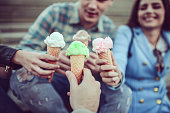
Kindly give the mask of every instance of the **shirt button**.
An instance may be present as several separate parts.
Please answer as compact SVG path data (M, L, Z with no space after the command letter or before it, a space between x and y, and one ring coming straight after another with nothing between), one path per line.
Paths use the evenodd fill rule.
M159 76L155 77L155 81L159 81L161 79L158 77Z
M147 64L147 62L143 62L143 65L146 66Z
M158 100L157 98L156 103L160 105L162 102L159 98Z
M144 99L140 99L139 102L139 103L143 104L141 103L144 103Z
M144 89L142 88L137 89L140 91L141 91Z
M158 92L159 90L159 88L155 87L154 90L154 92Z

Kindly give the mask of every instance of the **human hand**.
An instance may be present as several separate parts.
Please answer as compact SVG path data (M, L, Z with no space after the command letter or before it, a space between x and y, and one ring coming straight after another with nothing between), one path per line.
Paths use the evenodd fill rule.
M116 62L114 59L113 54L112 52L111 54L113 65L105 65L107 61L108 60L102 59L100 59L96 60L96 64L100 65L100 72L101 70L100 75L101 77L103 82L110 86L114 86L112 87L116 86L114 87L118 86L122 79L122 75L117 63Z
M98 109L100 96L101 92L100 87L100 83L94 79L94 78L91 73L89 69L85 69L84 67L83 73L84 71L84 76L83 80L80 85L78 85L77 80L75 76L71 71L67 71L66 74L67 77L69 81L70 85L70 101L71 107L74 109L72 110L83 109L87 109L95 113L96 113Z
M55 64L56 65L48 63L48 61L57 62L57 58L53 56L46 54L39 53L33 52L28 52L20 50L18 50L14 56L12 60L12 62L18 64L22 65L25 69L34 75L46 78L49 78L49 75L55 72L55 69L59 68L59 65Z
M100 65L97 65L96 62L97 58L98 60L98 55L92 52L89 53L89 57L86 61L85 59L85 67L89 69L90 69L93 74L94 75L95 75L99 74L100 70Z
M69 57L66 56L66 51L65 50L61 51L61 52L59 56L59 60L58 65L59 63L60 68L56 69L56 72L61 74L64 75L65 75L65 73L68 69L70 71L71 70L70 61Z

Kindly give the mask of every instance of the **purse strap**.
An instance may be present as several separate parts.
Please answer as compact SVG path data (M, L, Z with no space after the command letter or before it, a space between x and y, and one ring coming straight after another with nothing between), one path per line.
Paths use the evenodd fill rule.
M131 49L133 42L134 36L134 32L132 28L130 28L132 35L131 34L131 39L128 50L128 58L130 58L132 56Z

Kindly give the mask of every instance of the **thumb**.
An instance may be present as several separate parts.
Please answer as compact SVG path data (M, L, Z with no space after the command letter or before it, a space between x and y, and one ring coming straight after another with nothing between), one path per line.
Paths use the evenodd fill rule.
M117 66L117 62L115 60L112 52L111 51L111 55L112 61L114 66Z
M70 91L71 93L73 89L74 90L77 86L78 87L77 79L76 78L74 74L70 71L66 71L66 75L69 81L70 85Z
M83 70L84 76L83 81L88 80L95 80L93 76L92 75L91 71L89 69L85 68Z

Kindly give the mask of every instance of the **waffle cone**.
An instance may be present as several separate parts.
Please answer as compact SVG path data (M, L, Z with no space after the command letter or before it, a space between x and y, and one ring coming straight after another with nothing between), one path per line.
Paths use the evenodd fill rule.
M76 77L78 82L79 85L82 79L82 71L84 67L84 63L85 57L84 55L73 55L75 56L70 56L71 68L71 70Z
M107 60L106 66L107 65L113 65L112 59L111 56L111 52L109 48L107 51L108 52L103 52L98 54L98 55L100 59L104 59Z
M58 58L60 53L61 49L60 47L53 47L47 46L47 54L54 56ZM49 82L51 82L53 77L53 73L54 74L53 72L50 76L52 77L49 79ZM56 64L56 62L48 62L51 64Z

